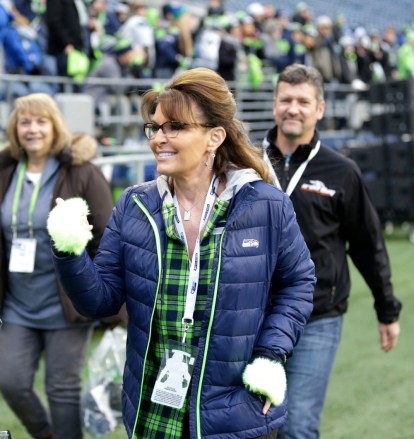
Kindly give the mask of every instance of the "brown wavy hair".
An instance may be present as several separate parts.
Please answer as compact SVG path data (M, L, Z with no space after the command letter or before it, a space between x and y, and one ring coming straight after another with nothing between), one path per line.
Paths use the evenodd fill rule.
M21 114L28 114L46 117L52 122L54 133L54 140L50 155L57 156L66 145L70 144L71 134L64 119L63 115L54 99L46 93L34 93L18 98L14 101L14 107L9 117L6 129L8 144L11 154L16 160L20 160L25 157L25 153L19 142L17 134L17 127L18 119Z
M158 104L161 104L163 113L168 120L175 121L181 120L198 123L206 123L225 128L226 137L221 146L217 149L212 171L219 177L223 177L228 170L252 168L267 182L271 182L268 166L262 158L262 150L252 144L242 122L236 118L236 103L233 95L224 79L214 71L207 68L194 68L179 74L161 91L150 90L143 94L141 106L141 114L145 123L150 122Z

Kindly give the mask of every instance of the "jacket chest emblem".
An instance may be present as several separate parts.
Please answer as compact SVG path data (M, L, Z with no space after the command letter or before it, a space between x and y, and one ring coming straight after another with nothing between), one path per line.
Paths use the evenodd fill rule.
M336 191L332 189L327 188L325 184L321 181L317 180L310 180L309 184L305 183L301 185L301 190L303 191L316 193L323 196L333 197L335 195Z
M242 243L242 247L247 248L253 247L258 248L259 246L259 241L255 239L244 239Z

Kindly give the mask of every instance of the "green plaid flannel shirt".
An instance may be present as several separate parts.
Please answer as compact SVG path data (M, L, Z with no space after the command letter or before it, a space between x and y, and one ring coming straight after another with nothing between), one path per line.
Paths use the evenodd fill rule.
M174 223L175 207L170 203L164 203L163 208L163 214L168 238L165 259L165 281L157 298L156 307L152 328L152 336L149 347L147 361L145 365L143 387L141 397L141 405L136 432L137 438L154 439L166 439L181 438L184 417L189 408L189 392L181 410L157 404L151 402L151 395L166 347L167 341L171 340L181 342L183 334L182 318L184 313L187 287L189 274L189 259L185 245L179 240ZM217 198L211 216L203 234L200 246L200 274L194 318L194 324L188 331L186 341L188 345L197 346L206 305L208 288L210 284L215 251L220 239L220 234L212 234L214 228L224 226L229 202Z

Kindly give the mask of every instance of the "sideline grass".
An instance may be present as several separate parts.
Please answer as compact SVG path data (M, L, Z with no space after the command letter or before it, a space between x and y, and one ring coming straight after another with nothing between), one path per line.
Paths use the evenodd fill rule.
M414 394L413 368L414 364L414 351L411 336L414 332L414 246L408 241L406 236L396 233L386 240L391 260L395 290L404 307L401 319L402 332L399 344L395 350L385 355L380 349L377 324L372 305L372 297L363 280L353 268L351 273L353 284L349 310L345 317L342 341L337 356L322 418L321 439L409 439L414 438L414 412L412 399ZM13 439L30 439L0 395L0 429L10 429L13 434ZM122 425L117 431L107 436L106 439L126 439ZM43 369L36 377L36 386L41 393ZM84 439L92 439L88 434Z
M386 240L390 256L395 292L403 303L403 309L400 320L401 332L399 343L393 351L384 354L379 347L379 335L371 295L365 283L356 271L352 271L353 285L349 309L345 317L343 335L336 359L327 397L325 410L322 417L321 437L328 439L375 439L379 438L396 439L414 439L414 412L412 399L414 394L414 381L413 377L414 355L412 336L414 332L414 268L413 264L414 248L407 240L406 235L400 234Z

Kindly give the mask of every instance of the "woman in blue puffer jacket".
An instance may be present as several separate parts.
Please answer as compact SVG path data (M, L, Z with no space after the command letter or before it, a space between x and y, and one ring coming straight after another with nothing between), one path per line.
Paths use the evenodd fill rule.
M115 206L93 263L84 249L92 226L86 222L87 207L79 200L59 200L49 219L49 230L54 243L54 262L65 290L79 311L87 316L100 317L116 313L125 301L129 315L127 349L123 393L123 418L129 438L199 438L219 439L274 438L287 417L286 382L283 364L297 342L312 310L314 267L296 221L291 202L287 196L269 184L268 168L261 158L261 152L251 144L241 122L236 119L235 101L224 80L211 69L197 68L180 74L162 91L149 91L144 95L141 108L145 131L156 160L160 177L155 181L128 188Z

